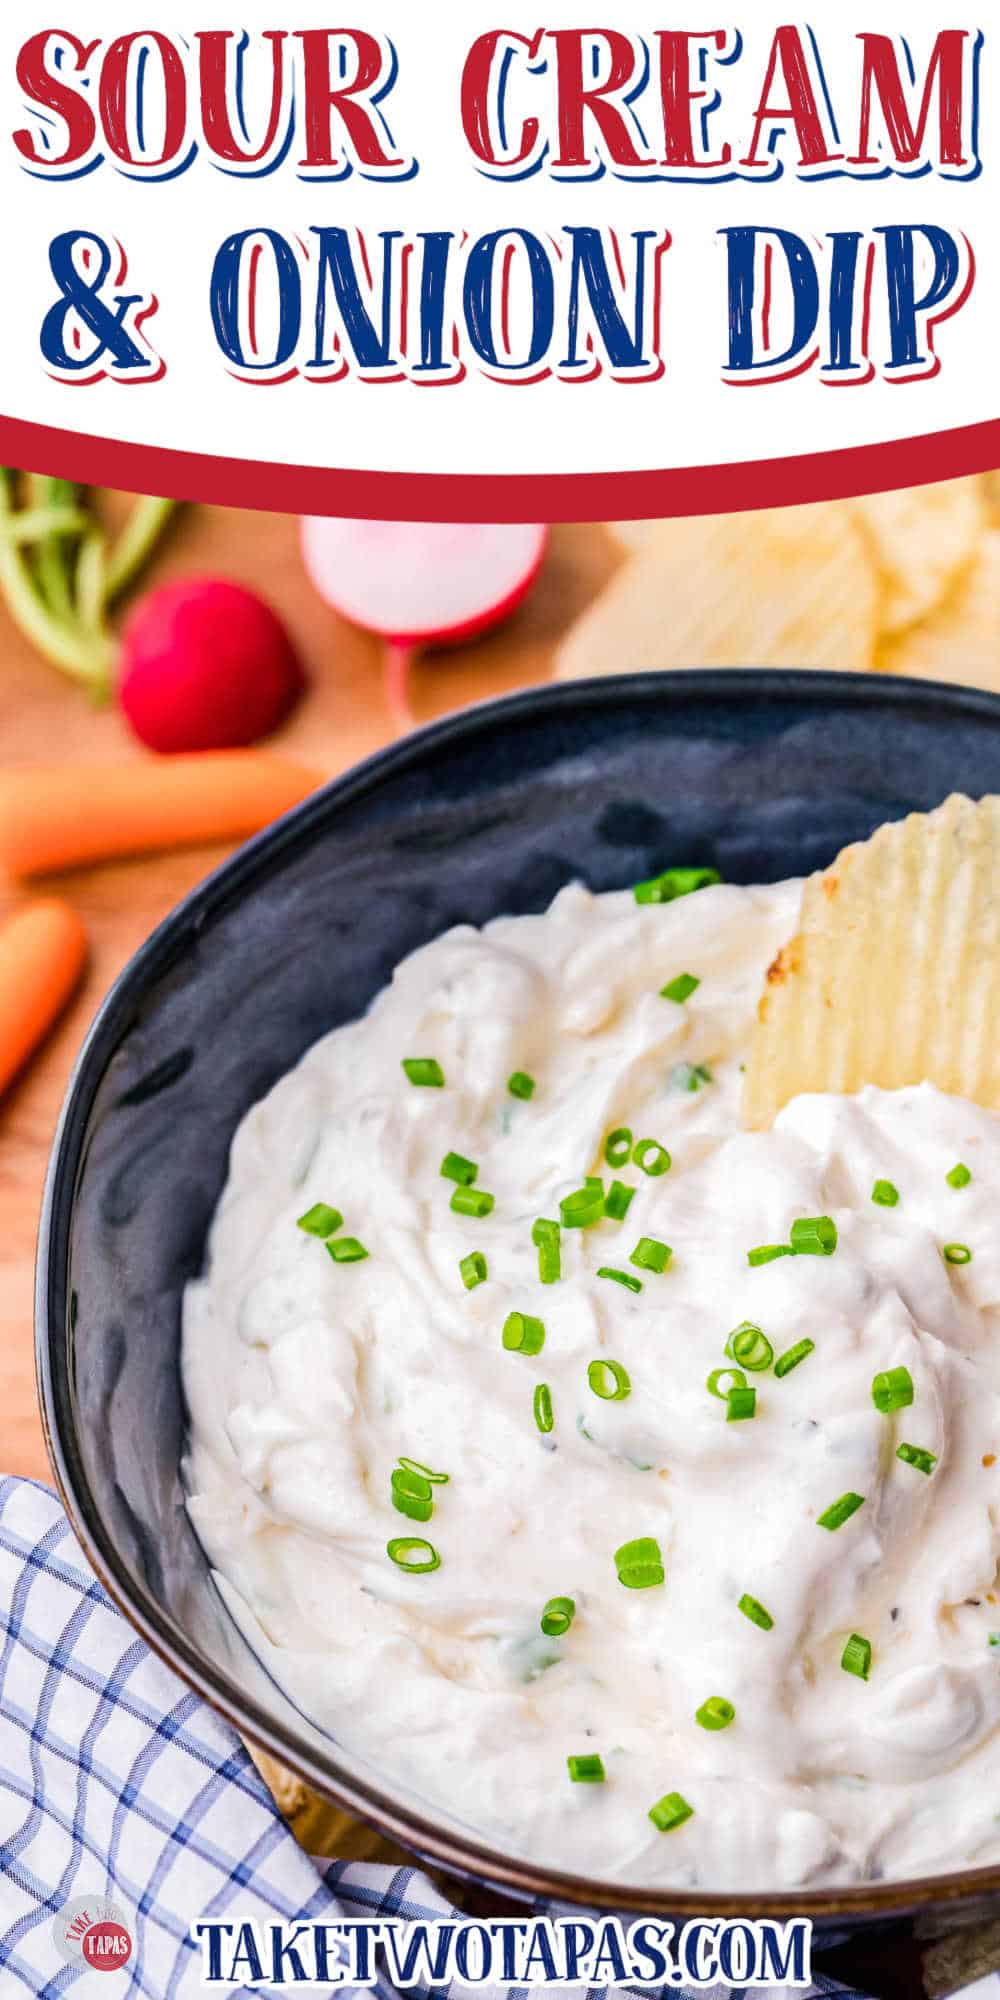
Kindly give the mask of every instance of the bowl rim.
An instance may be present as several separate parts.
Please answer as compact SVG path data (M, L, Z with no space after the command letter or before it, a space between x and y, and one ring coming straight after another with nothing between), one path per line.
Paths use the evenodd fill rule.
M648 702L682 711L690 699L742 707L771 702L803 706L881 707L932 720L935 712L1000 725L1000 696L978 688L900 677L806 669L692 668L546 683L487 699L437 719L351 766L227 857L158 924L121 971L94 1015L70 1075L51 1150L42 1200L35 1270L35 1379L46 1446L59 1497L83 1551L108 1595L156 1656L239 1732L319 1793L442 1871L519 1899L537 1899L636 1916L667 1908L679 1918L808 1918L819 1924L885 1922L917 1908L939 1911L1000 1895L1000 1865L829 1889L719 1894L594 1880L495 1851L474 1835L446 1827L394 1800L390 1780L368 1781L323 1763L200 1651L129 1573L108 1532L86 1476L77 1436L68 1368L55 1365L64 1346L70 1235L84 1139L97 1090L140 998L183 951L184 942L342 807L378 788L383 779L420 764L426 753L519 721L571 709Z

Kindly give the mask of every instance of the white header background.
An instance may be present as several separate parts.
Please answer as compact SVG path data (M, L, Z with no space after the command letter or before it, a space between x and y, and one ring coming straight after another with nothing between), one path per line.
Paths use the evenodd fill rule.
M309 181L296 176L297 145L266 179L227 176L201 152L187 172L166 181L129 180L109 158L84 178L50 181L27 174L10 135L34 123L14 75L17 51L27 36L49 26L105 42L137 27L133 0L78 0L60 15L9 5L0 20L0 183L7 247L5 302L0 324L0 413L79 433L246 459L396 472L467 473L607 472L771 459L940 432L997 416L993 369L1000 306L997 245L997 54L989 21L982 51L978 178L900 177L798 181L794 130L777 143L782 177L764 183L597 180L492 180L479 171L462 130L459 97L463 61L476 35L490 28L613 26L647 38L688 15L579 7L564 0L527 12L523 0L417 10L405 0L368 1L354 23L392 38L400 72L383 108L397 146L420 162L409 181ZM668 230L674 242L662 261L664 376L648 384L542 382L516 389L471 371L452 388L297 380L261 387L234 379L214 339L209 308L209 274L222 239L240 228L269 227L299 237L323 223L405 231L522 228L555 235L567 224L610 224L626 239L634 229ZM938 377L906 386L878 381L852 391L824 386L815 372L748 392L723 383L727 343L726 256L718 230L738 224L776 224L816 240L829 231L932 222L972 240L979 280L964 309L937 329ZM156 293L160 307L145 331L168 371L156 384L73 386L51 379L38 343L43 315L58 295L47 261L51 237L73 227L120 239L129 258L128 289ZM737 158L748 148L773 30L791 19L815 33L846 150L858 132L859 31L906 34L921 78L939 29L981 26L976 17L918 0L867 11L854 0L812 0L807 16L757 0L741 14L712 15L710 25L742 29L742 59L714 74L724 95L711 127L713 144L729 138ZM198 28L281 29L293 18L259 0L227 1L205 15L163 0L145 11L141 25L189 39ZM294 14L295 28L352 25L352 17L309 1ZM545 106L545 81L522 84L518 103ZM653 86L639 114L655 135Z

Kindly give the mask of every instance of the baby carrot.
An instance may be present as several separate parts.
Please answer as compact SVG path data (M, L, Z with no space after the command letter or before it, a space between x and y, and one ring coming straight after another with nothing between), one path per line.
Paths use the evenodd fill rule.
M87 955L84 928L76 912L64 903L55 899L35 902L17 911L0 926L0 1094L47 1033L77 985Z
M317 775L296 762L264 751L222 751L151 758L110 765L48 764L0 771L0 864L17 877L82 866L116 857L192 844L239 840L261 829L313 791L321 781Z

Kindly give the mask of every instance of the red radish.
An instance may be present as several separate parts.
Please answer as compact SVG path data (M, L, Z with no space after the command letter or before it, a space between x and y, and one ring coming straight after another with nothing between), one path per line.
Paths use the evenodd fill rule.
M243 586L218 577L188 577L148 592L129 619L123 637L118 694L120 705L137 736L150 748L164 753L235 748L251 744L275 730L296 703L306 684L302 667L285 629L268 604Z
M536 579L545 553L548 529L539 525L434 524L308 517L302 524L303 551L308 572L320 595L348 620L386 638L389 694L400 723L412 724L405 697L406 678L413 651L419 647L455 644L487 632L513 612Z

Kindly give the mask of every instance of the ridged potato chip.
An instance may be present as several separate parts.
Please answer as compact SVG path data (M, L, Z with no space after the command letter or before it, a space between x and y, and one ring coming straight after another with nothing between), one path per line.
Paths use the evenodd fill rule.
M990 529L981 538L973 564L959 585L933 615L905 633L880 645L878 655L878 668L895 674L930 678L1000 690L1000 530Z
M926 1080L992 1109L1000 1107L1000 801L988 796L977 804L955 794L932 813L884 825L866 842L846 848L829 869L810 878L805 887L798 931L769 969L746 1071L743 1110L745 1124L764 1129L791 1098L806 1091L852 1093L868 1083L891 1089Z
M655 523L644 546L615 576L562 642L555 667L559 678L677 667L763 665L869 670L873 667L879 615L879 585L864 536L846 506L830 504Z
M848 503L863 531L870 537L873 554L884 585L880 624L884 634L900 633L935 610L975 559L981 535L989 520L985 487L979 478L964 478L938 484L862 497Z

